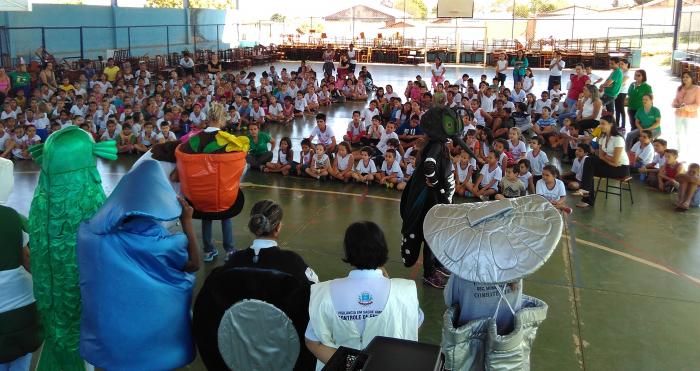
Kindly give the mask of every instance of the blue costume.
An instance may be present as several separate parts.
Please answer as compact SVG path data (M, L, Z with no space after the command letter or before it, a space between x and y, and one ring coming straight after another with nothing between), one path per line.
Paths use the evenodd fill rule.
M181 213L181 207L172 188L157 162L149 160L140 164L122 178L114 191L95 215L80 226L78 237L78 262L80 274L80 287L83 303L81 322L80 353L91 364L108 370L159 370L174 369L191 363L195 356L190 326L190 306L194 279L194 275L184 272L183 268L188 260L188 240L183 233L171 234L160 222L178 219ZM144 188L149 190L149 197L142 197Z

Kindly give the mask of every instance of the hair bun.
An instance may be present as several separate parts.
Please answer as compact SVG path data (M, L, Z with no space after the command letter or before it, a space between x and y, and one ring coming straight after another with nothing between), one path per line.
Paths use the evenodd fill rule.
M270 223L268 218L263 214L255 214L251 216L249 228L257 235L261 235L265 234L270 233Z

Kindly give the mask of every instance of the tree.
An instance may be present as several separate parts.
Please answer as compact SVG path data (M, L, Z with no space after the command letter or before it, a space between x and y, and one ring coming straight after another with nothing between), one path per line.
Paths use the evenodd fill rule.
M394 8L400 10L404 11L409 14L415 17L423 19L426 18L428 10L426 5L423 0L399 0L394 3Z
M286 18L286 17L278 13L274 13L270 18L270 20L274 22L278 22L282 23L285 22Z
M516 4L514 14L516 18L527 18L534 15L541 13L546 13L555 10L558 6L552 3L545 0L529 0L528 3L522 4L524 3Z

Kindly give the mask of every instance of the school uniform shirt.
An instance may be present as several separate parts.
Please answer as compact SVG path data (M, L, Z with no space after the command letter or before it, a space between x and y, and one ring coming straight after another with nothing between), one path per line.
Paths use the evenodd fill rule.
M509 329L513 327L514 317L511 312L510 307L517 312L522 306L522 280L518 280L515 292L510 285L500 285L508 304L501 302L502 299L495 285L476 283L457 278L453 275L449 279L444 291L444 299L447 306L453 306L459 304L460 311L456 323L460 326L468 322L476 319L494 316L494 308L498 308L498 312L496 316L497 330L499 334L503 334Z
M524 174L522 174L522 175L518 173L518 177L521 182L526 186L526 191L529 184L529 180L532 176L532 172L531 174L529 171Z
M549 95L551 99L557 98L561 98L561 90L558 90L553 88L549 90Z
M362 114L363 119L364 117L365 126L369 128L371 126L372 118L376 115L381 115L380 111L376 108L373 110L369 109L371 108L366 108Z
M6 112L7 111L2 111L2 113L0 113L0 120L4 120L8 118L11 118L16 119L17 115L18 114L14 111Z
M46 116L46 114L42 114L42 116L37 118L36 116L32 122L32 123L36 128L37 130L41 130L45 129L50 125L50 121L49 120Z
M631 150L636 156L636 162L640 162L644 165L651 163L654 157L654 152L653 145L650 143L645 146L646 147L641 147L641 142L637 141L633 146Z
M542 112L542 108L545 107L550 107L551 105L551 100L547 99L549 100L543 101L542 99L538 99L535 103L535 107L534 112L538 114L541 114Z
M87 113L88 109L88 106L84 105L82 107L78 107L78 105L73 105L70 110L70 114L73 116L80 116L84 117Z
M382 154L385 154L387 149L388 149L388 143L387 145L388 140L393 138L398 140L398 136L396 132L388 133L385 132L381 135L379 143L377 145L377 149L381 151Z
M483 177L480 185L483 187L493 180L496 180L490 188L497 191L499 183L502 178L502 172L501 167L497 166L492 170L489 169L489 165L484 165L480 173Z
M250 118L253 120L251 121L256 121L259 119L264 119L265 117L265 112L263 108L261 107L259 107L257 111L253 108L251 108L250 113Z
M523 102L523 104L526 100L526 95L527 93L522 88L519 92L514 89L511 94L511 96L513 100L514 103Z
M364 174L376 173L377 171L375 163L373 160L369 159L367 164L365 164L363 160L360 160L357 165L356 164L355 170L361 174L366 175Z
M494 102L497 96L493 95L489 97L482 95L481 100L481 107L484 111L489 112L493 112L494 110Z
M311 137L317 137L318 139L318 143L320 143L326 145L326 146L332 144L332 140L335 136L335 135L331 127L327 125L325 131L321 132L320 128L317 126L312 130Z
M274 105L270 104L268 107L268 113L271 115L278 115L282 113L283 112L283 108L281 104L277 103Z
M663 154L661 154L661 155L655 152L654 155L652 162L652 163L656 164L655 168L657 168L657 169L665 165L665 158Z
M141 138L141 142L144 146L149 147L156 143L157 143L157 136L153 131L149 136L146 132L142 132L140 138Z
M366 128L364 122L360 121L356 127L354 123L354 122L351 121L348 125L346 132L351 134L349 135L354 136L358 136L366 132Z
M344 171L348 169L348 167L352 167L352 164L349 164L349 161L351 154L348 153L343 157L339 155L336 156L337 162L337 169L340 171Z
M297 98L294 101L294 109L297 111L303 112L306 108L308 104L307 103L306 99L302 97L301 99Z
M457 177L460 184L464 183L467 179L468 174L471 168L472 172L477 169L477 164L475 158L471 158L467 164L466 168L462 168L462 165L460 161L452 164L453 170L457 172Z
M554 68L550 69L549 72L550 76L562 76L563 69L565 68L565 61L561 59L559 59L558 64L560 68L556 68L556 64L557 64L555 59L551 59L553 60L550 63L550 67L554 66Z
M309 104L311 103L318 104L318 96L314 93L306 93L304 97L308 105Z
M548 201L558 201L562 197L566 197L566 189L564 184L560 179L555 179L555 183L552 189L548 188L544 179L540 179L536 185L536 194L544 196Z
M207 118L205 113L202 111L200 111L199 115L196 115L195 112L191 112L189 117L190 121L196 125L198 125Z
M581 182L582 180L583 164L585 160L588 156L585 156L581 159L575 158L573 161L571 169L575 176L575 179Z
M156 135L156 141L159 141L164 139L169 142L171 141L175 141L177 140L176 135L172 132L168 132L167 138L162 132Z
M532 151L528 151L526 155L526 159L530 160L531 167L530 169L532 174L536 176L542 176L542 171L544 167L548 162L548 157L544 151L540 150L536 156Z
M404 177L403 173L400 167L398 159L395 159L391 165L388 164L388 161L385 160L382 165L380 170L387 176L389 176L396 173L398 181L402 181Z
M509 140L508 142L509 150L513 156L516 160L520 159L522 154L527 152L527 148L525 142L519 140L517 145L515 145Z

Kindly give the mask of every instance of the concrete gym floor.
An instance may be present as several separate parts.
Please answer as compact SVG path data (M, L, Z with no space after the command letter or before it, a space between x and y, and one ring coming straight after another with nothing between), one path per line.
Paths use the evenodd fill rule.
M594 209L574 211L562 240L550 259L539 271L525 280L524 292L548 302L548 317L541 327L531 357L533 370L693 370L700 361L698 350L700 295L700 245L698 209L683 213L675 212L672 205L673 197L648 189L635 180L633 184L634 206L627 197L623 201L623 211L619 212L617 199L600 197ZM351 268L341 261L342 238L346 226L357 220L372 220L381 225L388 239L391 258L386 267L391 276L416 279L420 303L426 317L420 332L420 341L440 344L443 306L442 291L422 285L420 267L404 268L399 255L400 221L398 209L400 193L375 186L367 187L247 172L242 179L247 202L243 213L234 219L234 235L237 248L246 248L253 239L246 226L250 208L255 201L268 198L280 202L285 212L281 246L298 252L323 280L344 276ZM26 215L38 176L38 167L30 161L15 164L15 190L8 203ZM401 95L407 80L418 74L429 76L427 67L390 66L372 65L370 69L377 85L391 83ZM657 68L648 68L650 81L665 119L663 128L673 124L670 103L678 82ZM100 161L99 166L106 192L110 192L136 159L125 155L114 162ZM308 134L315 124L314 118L310 116L298 119L291 128L272 127L270 131L278 141L283 136L290 136L298 153L299 141ZM329 123L340 137L354 110L365 108L361 102L334 105L328 112ZM448 80L454 81L465 72L478 79L482 68L448 68ZM205 264L197 274L197 290L211 269L223 263L222 254L212 263ZM541 91L546 84L546 72L539 69L535 91ZM203 363L198 359L186 370L205 370ZM215 224L214 231L221 252L220 227ZM297 68L298 63L276 63L277 67ZM685 155L684 159L697 161L697 157ZM571 206L577 201L572 195L568 201ZM600 76L607 77L607 71L596 71ZM261 73L263 66L252 69Z

